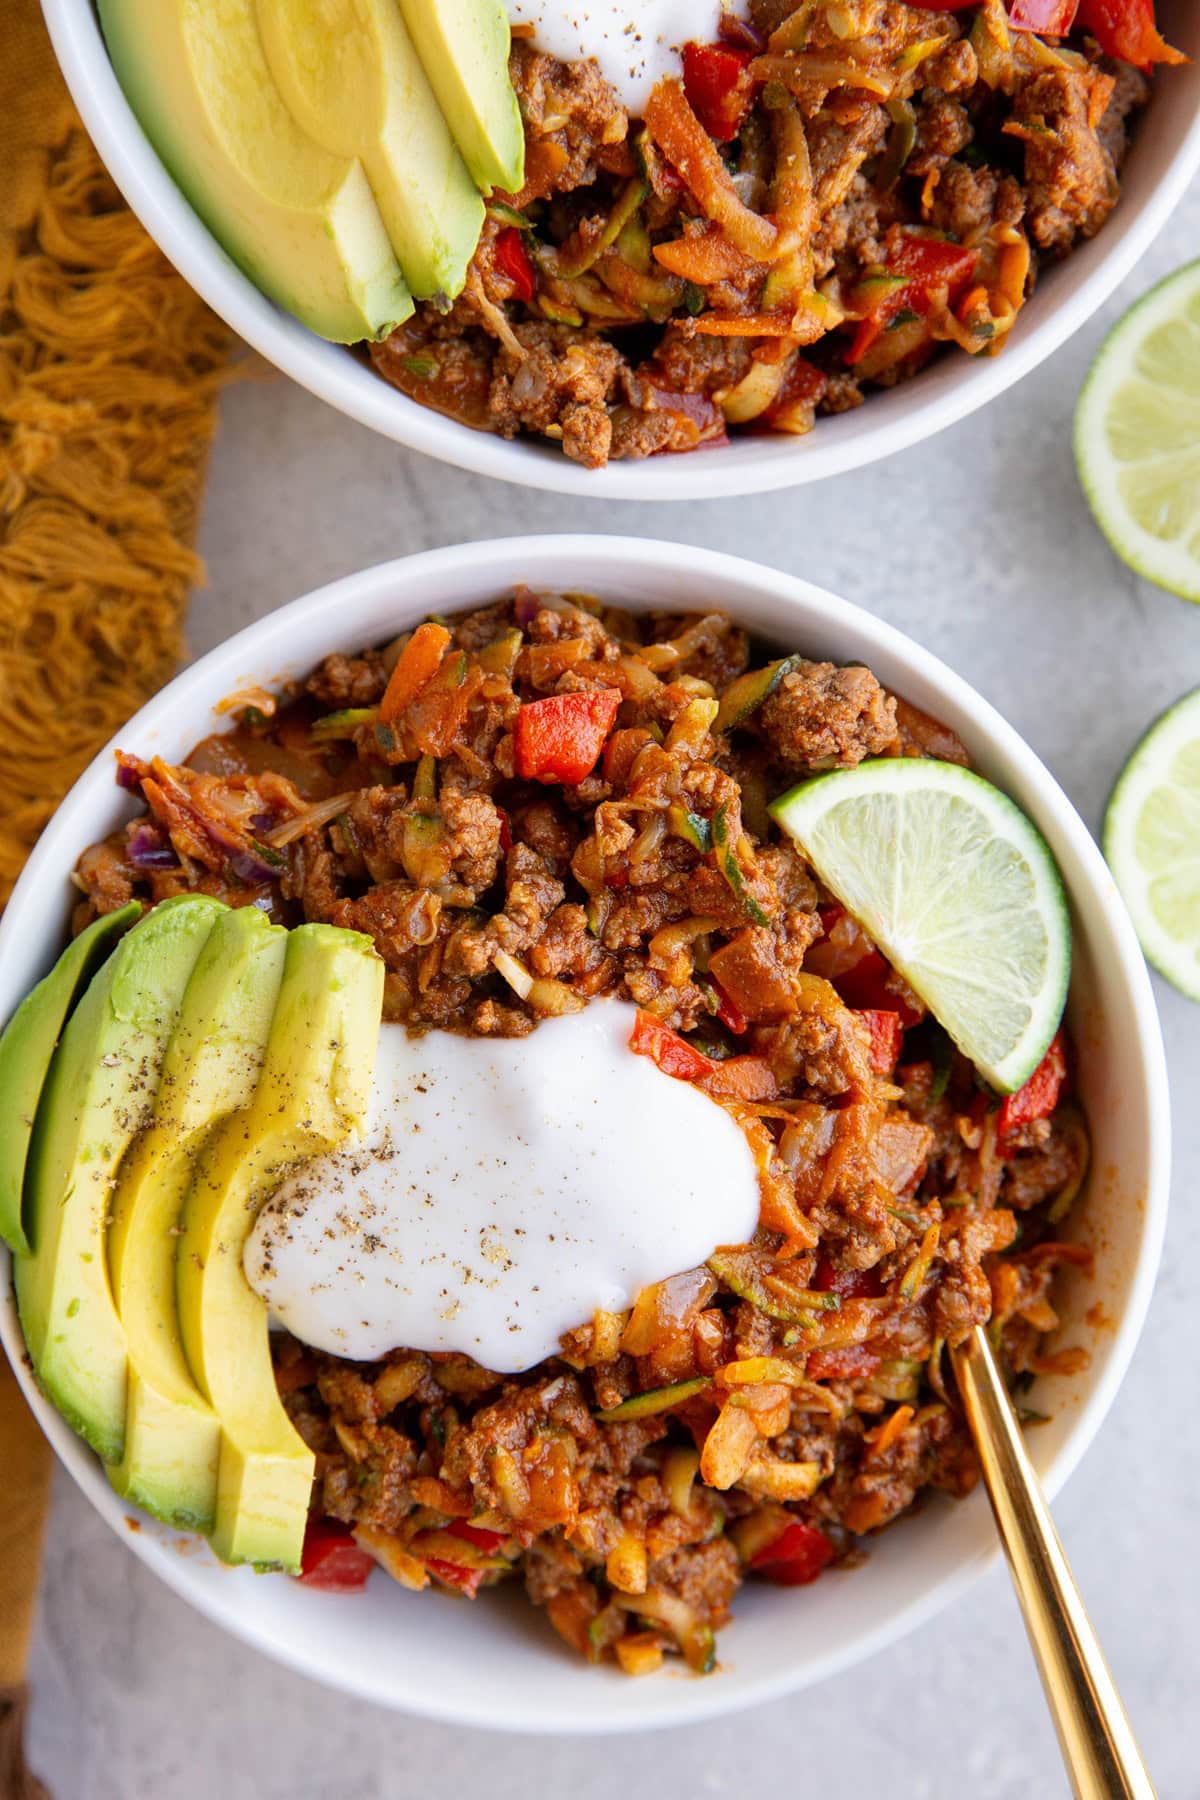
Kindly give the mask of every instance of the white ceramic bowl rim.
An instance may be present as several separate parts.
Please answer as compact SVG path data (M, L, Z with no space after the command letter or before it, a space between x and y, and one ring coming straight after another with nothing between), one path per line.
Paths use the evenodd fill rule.
M916 380L870 396L863 409L821 420L815 433L803 439L745 435L726 448L585 470L549 446L521 439L510 442L461 426L405 398L342 348L323 342L271 304L232 263L189 207L144 137L113 74L90 0L42 0L46 20L65 77L92 139L132 209L187 281L242 338L313 394L387 438L468 470L532 487L594 499L654 500L720 498L799 485L865 465L917 443L966 416L1031 371L1091 315L1135 265L1169 215L1200 162L1200 14L1181 0L1159 0L1160 12L1173 40L1198 60L1195 68L1167 70L1137 137L1123 180L1122 200L1097 237L1045 274L1003 353L996 357L943 356Z
M1141 1221L1123 1311L1104 1347L1099 1373L1083 1377L1079 1404L1041 1429L1033 1451L1051 1496L1062 1486L1096 1433L1124 1376L1147 1310L1165 1229L1170 1137L1165 1058L1148 975L1127 916L1092 837L1050 774L1002 717L946 666L888 624L800 579L702 548L608 536L550 536L470 543L381 565L327 585L251 625L184 671L140 711L86 770L43 832L0 923L0 1020L58 953L72 890L67 876L80 850L114 823L113 746L143 751L157 742L174 755L221 722L208 709L246 683L301 673L327 652L383 639L399 622L504 592L520 579L537 588L574 587L678 610L701 593L754 626L756 613L773 617L763 636L787 629L810 651L872 661L885 680L962 731L984 772L994 771L1046 833L1101 949L1127 1021L1128 1066L1141 1074L1136 1102L1146 1147ZM734 1664L712 1680L629 1679L579 1665L568 1675L540 1638L532 1654L514 1637L488 1649L501 1683L499 1658L526 1659L536 1678L501 1698L486 1683L468 1699L457 1682L422 1683L421 1657L409 1656L402 1684L383 1653L349 1673L328 1644L338 1618L296 1629L288 1614L291 1595L332 1604L289 1583L216 1569L202 1553L181 1554L178 1538L145 1520L131 1530L129 1512L108 1486L98 1463L34 1386L26 1359L0 1251L0 1336L41 1426L77 1483L121 1537L168 1585L225 1628L302 1672L376 1701L459 1724L528 1731L603 1731L686 1724L770 1698L833 1674L889 1644L957 1597L998 1554L981 1492L936 1514L941 1574L909 1592L893 1557L875 1572L891 1568L888 1606L854 1583L871 1583L872 1567L847 1577L840 1604L871 1619L832 1647L819 1631L792 1628L770 1666L748 1677ZM420 1611L431 1596L402 1596L406 1610L371 1628L381 1641L453 1633L453 1653L472 1670L471 1638L465 1651L448 1619L460 1609L438 1596L449 1612ZM753 1613L746 1634L783 1632L780 1595L742 1591L737 1607ZM915 1519L902 1562L934 1528L925 1512ZM805 1595L833 1592L826 1581Z

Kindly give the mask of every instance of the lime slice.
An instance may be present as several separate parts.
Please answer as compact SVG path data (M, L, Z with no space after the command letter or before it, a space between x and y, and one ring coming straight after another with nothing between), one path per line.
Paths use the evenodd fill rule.
M1128 907L1147 959L1188 997L1200 1001L1200 692L1199 688L1180 700L1151 727L1125 764L1109 803L1104 826L1103 851Z
M1064 889L1052 855L1036 828L1014 803L988 782L959 766L930 759L878 759L804 783L774 802L769 811L798 845L831 892L841 901L991 1085L1002 1092L1016 1091L1037 1067L1061 1018L1070 971L1071 935Z
M1081 393L1075 420L1075 455L1080 480L1097 521L1118 556L1140 574L1181 597L1200 602L1200 262L1193 262L1160 282L1122 317L1104 341Z

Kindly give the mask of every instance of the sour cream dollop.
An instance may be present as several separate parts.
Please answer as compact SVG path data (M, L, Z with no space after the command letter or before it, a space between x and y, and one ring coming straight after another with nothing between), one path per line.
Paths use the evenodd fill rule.
M438 1031L414 1040L399 1025L381 1027L370 1127L359 1144L308 1161L276 1191L257 1218L243 1257L246 1276L277 1318L303 1343L355 1360L372 1360L397 1347L464 1352L498 1373L522 1371L558 1351L562 1334L589 1321L595 1311L628 1307L641 1288L703 1262L718 1244L745 1242L756 1229L759 1199L753 1156L740 1128L718 1104L628 1048L637 1012L622 1001L594 1001L583 1012L543 1022L525 1039L472 1039Z
M716 38L721 11L720 0L566 0L508 0L511 22L533 25L536 45L565 62L593 57L625 106L639 116L653 86L661 77L680 74L679 50L686 41L710 42ZM742 12L740 4L729 10Z

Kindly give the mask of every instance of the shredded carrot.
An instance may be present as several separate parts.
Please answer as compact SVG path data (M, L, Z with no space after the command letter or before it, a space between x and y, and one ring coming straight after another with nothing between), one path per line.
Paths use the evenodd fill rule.
M426 622L418 627L402 652L390 677L380 705L380 717L383 723L392 723L398 718L436 672L451 641L451 635L442 625Z
M710 223L703 232L656 245L653 251L655 259L671 273L702 286L738 275L749 266L749 259L731 242L720 226Z
M883 1456L902 1435L914 1418L914 1407L904 1402L882 1424L865 1433L864 1444L868 1446L866 1459L874 1460Z
M955 310L959 319L964 320L968 318L981 307L987 305L989 297L987 288L981 284L971 288L964 296Z
M680 81L665 78L655 86L646 105L645 122L648 133L682 178L707 215L723 227L732 243L754 261L770 261L777 254L778 236L774 223L748 208L740 198L716 146L688 102Z

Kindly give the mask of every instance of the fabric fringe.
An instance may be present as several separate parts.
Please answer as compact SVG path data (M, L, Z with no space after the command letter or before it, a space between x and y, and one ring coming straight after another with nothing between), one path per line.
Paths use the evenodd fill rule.
M232 336L172 269L125 206L75 117L70 119L62 142L40 165L44 185L26 230L0 245L0 906L6 900L24 859L59 799L107 737L171 675L182 650L182 623L189 590L203 575L192 545L215 416L215 399L228 367Z

